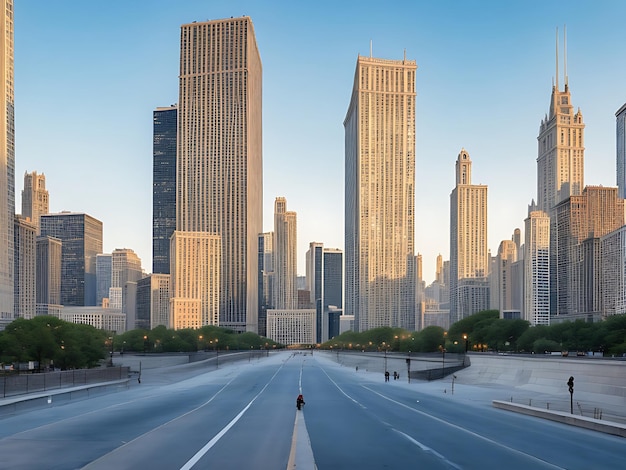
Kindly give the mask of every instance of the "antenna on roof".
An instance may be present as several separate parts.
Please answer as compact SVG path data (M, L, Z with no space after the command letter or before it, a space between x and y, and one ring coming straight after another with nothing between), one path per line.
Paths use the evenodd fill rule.
M405 63L406 61L406 48L404 48L404 59L403 59Z
M563 61L565 77L565 88L567 88L567 30L565 25L563 25L563 57L564 55Z
M555 85L557 92L558 90L558 78L559 74L558 67L558 26L556 29L556 39L555 37L556 45L556 70Z
M370 40L370 58L372 58L372 40Z

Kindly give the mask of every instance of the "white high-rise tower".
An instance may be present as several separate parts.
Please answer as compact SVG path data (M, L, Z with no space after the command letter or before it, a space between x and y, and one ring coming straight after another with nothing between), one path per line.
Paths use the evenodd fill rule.
M0 327L14 319L14 226L15 204L15 158L14 117L14 67L13 0L0 0L3 16L0 22L0 58L3 75L0 81L0 98L2 102L0 106Z
M358 56L351 98L345 121L345 314L355 315L355 327L359 332L382 326L401 327L411 330L415 329L415 266L414 255L415 179L415 78L417 66L414 60L390 60Z
M221 267L210 266L211 276L220 278L219 301L219 325L239 331L257 331L258 293L257 277L258 273L257 238L262 229L262 68L252 22L249 16L181 25L181 42L178 115L176 198L176 237L181 243L177 253L196 259L194 263L213 263L220 258ZM210 254L215 247L216 237L221 238L221 257ZM202 244L203 260L193 254L193 246ZM185 275L186 270L174 265L173 275ZM188 280L173 280L172 286L184 286ZM207 295L208 290L200 285L197 295ZM202 305L214 305L214 298L202 300ZM212 312L204 312L201 318L214 318ZM191 239L183 243L186 232L192 232ZM174 263L185 263L182 257Z

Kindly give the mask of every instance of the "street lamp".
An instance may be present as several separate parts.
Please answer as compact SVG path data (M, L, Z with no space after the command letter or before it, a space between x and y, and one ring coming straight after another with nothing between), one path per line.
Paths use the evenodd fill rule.
M465 342L465 352L467 355L468 349L468 336L467 334L463 334L463 338Z
M146 335L143 336L144 344L144 355L147 351L148 336Z

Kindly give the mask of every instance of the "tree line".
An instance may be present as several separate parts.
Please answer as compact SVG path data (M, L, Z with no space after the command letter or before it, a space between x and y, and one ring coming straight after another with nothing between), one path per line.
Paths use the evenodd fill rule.
M548 326L542 325L532 326L525 320L510 320L500 319L498 310L489 310L474 314L453 324L447 331L437 326L429 326L418 332L413 332L398 328L382 327L360 333L346 332L322 344L323 349L348 349L368 351L432 352L443 351L461 353L466 351L482 352L487 351L529 353L537 353L569 351L580 352L592 351L601 353L606 356L621 356L626 353L626 315L612 316L601 322L589 323L582 321L560 323Z
M8 367L16 370L23 369L28 362L33 362L37 371L54 368L63 370L96 367L106 363L106 358L115 353L122 354L126 352L138 353L191 352L202 350L227 350L274 349L282 346L273 341L250 332L239 334L232 330L213 326L206 326L199 329L189 329L173 330L161 325L151 330L136 329L118 335L114 333L94 328L93 326L68 322L53 316L39 316L28 320L19 318L10 323L0 334L0 363L5 371Z

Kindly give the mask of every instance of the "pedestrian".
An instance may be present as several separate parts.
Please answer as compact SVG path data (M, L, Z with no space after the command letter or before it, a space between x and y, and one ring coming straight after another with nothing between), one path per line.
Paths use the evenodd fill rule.
M301 410L301 408L305 403L302 394L299 394L296 401L297 409L300 410Z
M389 381L390 373L387 371L385 371L385 382L388 382Z

